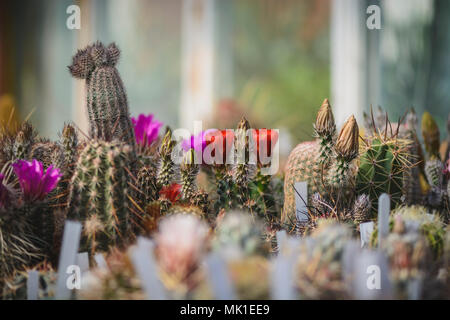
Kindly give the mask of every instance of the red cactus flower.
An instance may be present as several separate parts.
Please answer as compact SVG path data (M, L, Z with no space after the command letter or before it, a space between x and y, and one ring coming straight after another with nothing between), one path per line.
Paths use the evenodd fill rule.
M176 183L174 183L168 186L162 187L159 193L161 197L162 197L169 200L170 202L174 203L179 200L179 199L181 196L181 185Z
M215 159L222 162L217 164L226 164L227 156L231 154L231 149L234 145L234 132L231 130L217 130L215 131L209 131L205 136L206 143L209 150L212 150L210 154L204 154L204 160L206 155L208 165L214 162L212 159ZM216 156L216 152L218 153Z
M258 163L268 164L269 159L272 155L273 149L276 144L278 140L278 131L271 129L267 129L253 129L253 138L256 144L257 159Z

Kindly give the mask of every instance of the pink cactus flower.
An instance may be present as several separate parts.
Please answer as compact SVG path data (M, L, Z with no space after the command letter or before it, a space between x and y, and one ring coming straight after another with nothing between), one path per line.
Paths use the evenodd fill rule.
M148 116L141 114L136 118L132 117L131 119L133 123L136 139L137 144L142 147L150 146L159 136L159 131L163 123L155 120L153 114L149 114Z
M54 168L52 164L44 173L43 164L34 159L31 161L19 160L12 165L15 173L18 178L20 186L22 190L25 201L36 201L43 200L56 186L62 175L59 168Z

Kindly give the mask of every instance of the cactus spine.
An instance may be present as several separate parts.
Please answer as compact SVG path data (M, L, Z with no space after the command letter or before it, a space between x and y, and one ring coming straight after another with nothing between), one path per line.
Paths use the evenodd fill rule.
M100 42L98 42L78 51L73 58L73 62L69 69L72 75L77 78L86 79L87 95L87 106L90 126L89 127L91 138L106 141L118 140L129 144L135 153L136 148L136 144L133 126L129 114L126 92L119 74L115 67L121 53L114 43L106 47Z
M72 186L69 201L68 218L83 221L83 248L93 251L97 249L106 250L110 244L119 244L125 239L130 228L129 209L131 205L128 184L129 177L126 168L130 166L131 160L130 154L132 153L131 147L118 142L90 141L80 154L72 180Z

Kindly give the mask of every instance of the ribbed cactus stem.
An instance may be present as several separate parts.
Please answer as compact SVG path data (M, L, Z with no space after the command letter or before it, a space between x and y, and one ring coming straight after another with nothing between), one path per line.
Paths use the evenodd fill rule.
M82 242L84 248L93 251L97 248L106 251L109 245L118 244L125 240L129 229L131 200L128 183L130 179L126 168L130 167L132 150L130 146L117 142L90 141L80 155L72 180L68 218L82 221L84 225Z
M350 163L344 159L340 158L337 158L331 168L329 173L330 177L329 179L330 184L333 188L337 190L342 189L349 187L350 177L349 178Z
M197 185L196 181L199 170L199 165L195 163L195 153L194 149L190 149L186 154L182 163L180 167L181 181L182 188L181 189L182 199L188 200L193 198L197 190Z
M118 61L120 54L119 50L113 42L106 48L102 43L98 42L79 51L73 58L73 62L69 69L72 75L77 78L86 79L87 97L87 105L89 121L89 129L91 138L107 141L117 140L122 141L130 145L136 151L136 144L133 126L129 114L126 92L119 74L115 67Z
M35 140L35 135L34 130L31 124L27 122L24 122L21 127L15 139L13 147L13 159L28 159L31 152L32 147Z

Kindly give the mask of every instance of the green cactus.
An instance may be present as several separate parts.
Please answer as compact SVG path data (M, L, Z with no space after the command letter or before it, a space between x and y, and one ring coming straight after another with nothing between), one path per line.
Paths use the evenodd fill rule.
M57 195L57 203L64 207L67 205L67 200L69 192L70 181L72 177L78 156L78 137L74 126L70 124L66 124L63 129L60 139L60 148L54 150L52 157L52 162L54 166L62 170L63 175L54 193Z
M319 144L319 163L322 165L328 165L333 154L334 147L336 138L336 127L330 103L329 103L328 99L325 99L322 104L320 108L314 125L314 129L315 135L318 140Z
M159 166L157 173L157 182L160 187L164 187L170 185L176 177L176 167L172 159L172 152L175 146L176 142L172 140L172 134L170 128L166 133L161 144L159 152L160 157L160 161Z
M101 42L97 42L77 52L69 69L73 77L82 79L86 79L87 93L87 105L89 121L89 129L91 138L107 141L117 140L122 141L131 146L134 153L136 149L136 144L133 126L129 114L126 92L119 74L115 67L118 61L120 54L119 50L113 42L106 48Z
M12 159L15 160L20 159L24 159L29 160L32 148L32 147L36 138L36 134L32 125L28 122L24 122L21 127L15 138L12 150Z
M216 198L214 204L215 213L219 213L223 209L227 210L235 207L236 198L236 187L233 181L232 176L228 168L228 165L216 165L214 168L214 176L216 188Z
M180 167L181 184L182 186L181 190L182 200L190 200L195 194L197 190L197 185L196 181L199 170L199 165L195 163L195 153L194 149L190 149L185 155Z
M357 194L368 194L372 202L372 211L376 212L378 205L378 198L383 193L390 194L393 208L399 204L403 193L403 178L404 172L410 167L406 152L408 141L399 139L389 140L384 140L380 137L375 137L365 148L365 150L360 157L360 162L356 180L356 188Z
M137 174L137 180L136 186L139 191L137 194L139 202L139 206L143 209L150 203L158 198L158 194L159 190L157 186L156 179L156 169L151 165L143 165L139 170Z
M243 117L239 123L236 130L234 143L237 156L237 162L234 166L232 172L233 181L236 184L238 201L241 207L252 210L252 205L249 192L249 184L254 177L257 169L256 163L252 163L251 155L253 154L253 148L255 144L251 141L252 137L247 134L251 128L250 123Z
M371 212L371 203L369 195L364 194L359 195L354 202L352 214L353 218L356 223L361 223L366 222L370 220Z
M109 245L123 243L127 238L130 228L130 219L129 214L132 203L128 181L130 180L128 168L132 160L130 155L132 151L130 146L119 142L90 141L80 154L71 183L71 190L69 198L68 218L81 221L83 225L82 247L86 250L96 251L96 249L107 250Z

